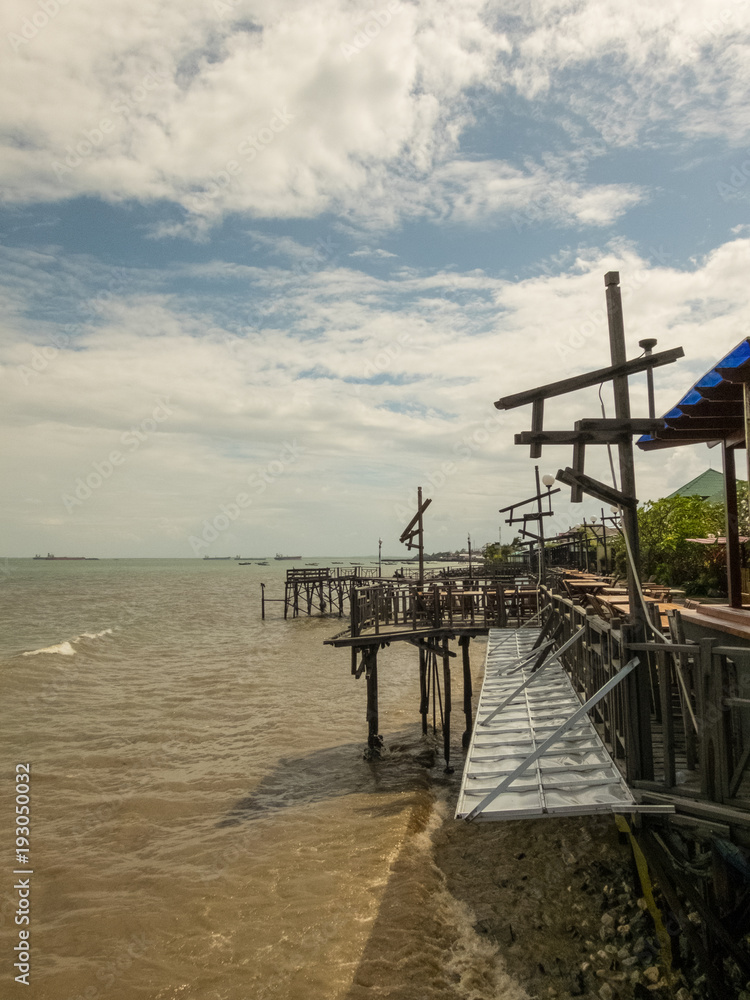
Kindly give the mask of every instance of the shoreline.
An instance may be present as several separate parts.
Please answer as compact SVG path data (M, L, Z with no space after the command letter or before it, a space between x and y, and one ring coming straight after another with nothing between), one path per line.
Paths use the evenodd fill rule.
M705 996L700 976L684 953L683 938L672 939L674 956L672 982L644 899L639 898L640 889L629 843L621 843L613 815L592 815L472 824L445 819L433 836L434 862L443 875L447 892L474 911L474 932L495 945L506 973L533 998L560 1000L584 996L610 1000L633 1000L643 997L683 1000Z

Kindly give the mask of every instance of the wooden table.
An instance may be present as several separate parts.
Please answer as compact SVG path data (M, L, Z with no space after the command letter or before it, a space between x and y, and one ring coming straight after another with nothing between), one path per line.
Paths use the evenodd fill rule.
M624 617L630 613L630 604L628 598L612 597L605 597L599 596L599 601L611 610L616 617ZM644 602L648 605L656 605L659 610L662 628L666 630L668 626L667 612L671 610L683 610L683 606L667 602L657 602L646 597Z

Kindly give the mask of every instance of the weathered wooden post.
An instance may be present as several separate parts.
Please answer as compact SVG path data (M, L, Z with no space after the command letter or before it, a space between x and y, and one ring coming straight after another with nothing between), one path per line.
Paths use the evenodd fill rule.
M422 721L422 733L426 736L428 729L429 698L427 680L427 658L425 646L420 643L419 650L419 670L420 692L420 713Z
M462 650L463 686L463 706L466 723L466 727L462 737L462 745L465 749L469 744L472 732L472 698L473 694L471 673L470 656L469 652L470 640L470 636L463 636L458 640Z
M261 596L262 616L262 620L266 619L265 618L265 584L261 582L260 587L261 585Z
M445 773L453 773L453 769L450 765L450 729L451 707L451 681L450 660L449 641L447 637L443 639L443 654L444 706L443 729L443 733L445 768Z
M641 634L636 641L641 641L645 635L645 615L639 599L640 577L639 535L637 509L633 503L622 508L623 527L626 532L632 559L628 558L627 573L630 613L635 623L640 626ZM605 273L606 296L609 332L611 361L613 366L625 365L627 361L619 272L613 271ZM620 488L625 497L636 499L635 473L632 436L628 434L623 436L618 445L621 483ZM626 421L631 419L628 376L624 374L612 377L616 419Z
M650 682L647 657L640 652L638 665L625 680L626 688L626 714L628 725L626 740L626 779L630 785L634 780L653 780L654 774L653 751L651 736L650 699ZM628 646L634 642L642 642L643 630L638 625L625 622L622 625L620 654L623 662L628 658Z
M726 516L726 526L725 530L728 591L728 602L730 607L742 608L741 555L739 537L736 467L734 450L728 446L727 441L722 440L722 452L724 472L724 493Z
M368 748L371 754L377 756L382 745L382 739L378 734L379 723L378 708L377 646L369 646L363 651L366 659L367 709L366 715L368 724Z

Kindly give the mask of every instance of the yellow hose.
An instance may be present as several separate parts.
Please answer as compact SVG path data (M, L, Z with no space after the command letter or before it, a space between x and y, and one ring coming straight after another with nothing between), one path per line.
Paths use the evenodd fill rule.
M664 925L661 912L655 903L646 859L624 816L616 814L615 819L619 833L626 833L629 837L644 897L655 925L656 934L660 944L662 962L667 971L668 977L671 981L672 971L672 958L671 939Z

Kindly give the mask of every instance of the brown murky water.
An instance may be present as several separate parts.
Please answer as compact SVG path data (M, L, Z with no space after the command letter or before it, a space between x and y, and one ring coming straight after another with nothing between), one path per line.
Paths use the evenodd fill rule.
M451 895L433 857L433 833L448 815L460 776L460 747L455 775L424 769L415 758L424 749L418 720L417 650L393 645L381 655L380 724L388 750L377 764L363 761L365 684L350 677L348 653L324 647L322 640L340 629L338 619L284 620L260 620L259 581L280 581L285 566L239 567L233 562L119 560L77 563L10 560L2 587L4 619L0 650L3 684L1 793L3 853L1 994L13 987L13 945L18 942L13 868L12 795L15 763L31 762L31 989L27 995L43 1000L136 1000L359 999L382 996L428 1000L513 998L525 995L505 974L498 947L475 934L471 909Z

